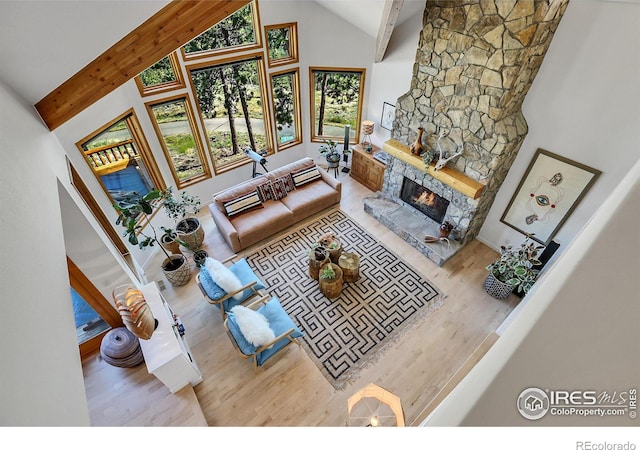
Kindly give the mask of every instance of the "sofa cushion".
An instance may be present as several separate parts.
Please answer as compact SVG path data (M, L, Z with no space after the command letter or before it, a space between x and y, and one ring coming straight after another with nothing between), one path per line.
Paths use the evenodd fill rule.
M288 164L279 168L272 170L266 174L273 180L287 175L293 172L298 172L305 169L316 165L313 159L306 157L296 161Z
M242 248L244 248L270 236L283 229L294 224L294 214L280 201L276 202L268 202L264 208L251 211L230 219L237 232Z
M273 200L273 193L270 182L266 182L268 183L264 183L257 186L257 191L263 203L269 200Z
M287 195L287 191L285 183L282 179L278 179L271 182L272 198L277 201L282 199Z
M340 193L324 182L313 182L297 188L281 201L286 207L292 211L296 222L306 218L340 201Z
M214 195L213 199L215 204L221 212L225 213L224 203L228 202L257 190L257 186L267 183L269 183L270 179L263 175L253 178Z
M259 208L263 208L261 200L256 189L249 193L228 201L224 203L225 212L228 217L233 217L246 212Z
M317 167L313 166L298 172L291 173L291 177L296 187L300 187L305 185L309 183L320 179L321 175Z

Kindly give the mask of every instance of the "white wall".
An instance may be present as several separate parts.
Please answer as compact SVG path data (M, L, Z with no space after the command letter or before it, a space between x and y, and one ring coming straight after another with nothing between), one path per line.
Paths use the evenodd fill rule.
M0 330L0 349L2 372L0 379L0 426L23 426L90 425L72 309L64 246L57 180L51 168L64 158L59 145L35 114L33 109L16 96L0 80L0 145L3 155L3 162L0 166L0 198L4 211L0 218L0 232L4 238L2 257L0 261L0 278L2 285L2 326Z

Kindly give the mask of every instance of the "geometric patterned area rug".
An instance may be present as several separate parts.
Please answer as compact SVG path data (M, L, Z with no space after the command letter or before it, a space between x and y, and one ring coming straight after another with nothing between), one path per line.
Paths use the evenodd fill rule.
M360 370L370 365L395 341L427 314L442 305L443 297L437 288L394 253L374 238L341 210L332 210L325 215L258 249L246 256L247 261L264 282L268 293L279 298L284 308L304 333L303 345L322 373L336 389L342 389L357 377ZM308 276L308 248L325 232L332 232L339 238L345 252L352 252L360 255L360 277L355 283L345 283L340 297L328 300L320 291L318 282Z

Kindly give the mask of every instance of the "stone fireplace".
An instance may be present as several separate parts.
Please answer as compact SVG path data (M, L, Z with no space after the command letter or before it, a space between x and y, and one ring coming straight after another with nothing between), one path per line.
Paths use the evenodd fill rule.
M365 200L365 210L389 227L437 263L441 265L465 244L476 237L528 131L527 123L521 111L522 103L538 71L569 0L427 0L410 89L397 100L391 140L384 143L383 148L389 155L382 191ZM401 195L405 178L449 202L443 217L433 218L408 203ZM445 159L459 149L463 152L440 170L425 166L420 156L411 154L409 147L419 135L420 126L424 129L423 147L439 156L437 137L443 132L440 144ZM438 236L437 227L443 219L456 226L447 242L424 243L425 236Z

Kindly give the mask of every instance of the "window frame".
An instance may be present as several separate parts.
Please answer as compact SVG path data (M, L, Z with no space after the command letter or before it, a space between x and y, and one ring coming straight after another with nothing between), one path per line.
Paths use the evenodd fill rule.
M269 73L272 111L275 130L274 140L276 151L281 151L303 143L302 132L301 102L300 79L300 69L297 67ZM296 139L283 143L279 142L277 128L278 125L276 116L274 97L274 78L279 76L290 74L293 74L293 99L295 123L294 127L296 135Z
M211 171L195 120L195 118L190 101L190 96L186 93L166 97L145 103L145 107L148 113L155 132L162 149L176 186L180 190L205 180L211 178ZM163 135L152 108L163 104L175 102L177 100L184 100L185 111L190 128L198 154L200 158L203 169L203 173L187 180L180 180L174 165L174 162L168 149Z
M186 88L185 80L182 72L180 63L176 52L175 51L164 57L168 57L176 79L174 81L166 82L151 86L145 86L142 81L139 74L135 78L135 82L142 97L154 95L174 90Z
M298 47L297 22L290 22L279 24L269 25L264 27L266 51L268 67L271 68L289 64L299 63ZM290 55L287 57L272 59L270 53L271 49L269 45L268 32L272 29L289 28L289 50Z
M258 4L258 0L254 0L241 8L241 9L248 5L251 7L252 19L252 23L254 30L255 42L253 43L222 48L189 53L185 52L184 46L218 24L219 22L213 25L203 32L179 48L183 59L185 61L185 65L190 62L222 55L244 51L256 50L263 48L260 21L260 17ZM240 10L239 9L226 18L223 21Z
M207 147L215 175L221 174L242 166L252 161L248 156L246 156L235 162L220 166L218 165L212 149L207 129L204 120L199 101L191 74L192 70L199 70L248 61L256 60L259 84L262 94L261 98L262 104L267 156L275 154L272 132L271 108L268 107L269 94L266 83L266 72L263 52L252 53L239 55L191 64L186 67L188 72L188 77L199 119L201 128L203 131Z
M351 132L355 131L355 138L349 138L349 144L360 142L360 127L359 125L362 121L362 115L366 76L366 68L325 67L309 66L309 84L310 128L310 136L311 142L324 142L324 140L332 140L340 143L344 143L344 135L340 136L326 135L318 135L316 131L316 125L315 121L316 115L315 111L316 107L315 90L315 72L343 72L360 73L360 83L358 97L358 109L355 123L351 124Z
M162 190L166 188L166 186L150 147L142 130L141 126L134 109L131 108L126 111L75 143L89 169L102 189L107 198L111 204L115 203L104 184L87 159L83 146L85 144L104 132L117 123L125 120L133 141L137 147L141 157L146 165L146 169L156 188Z

